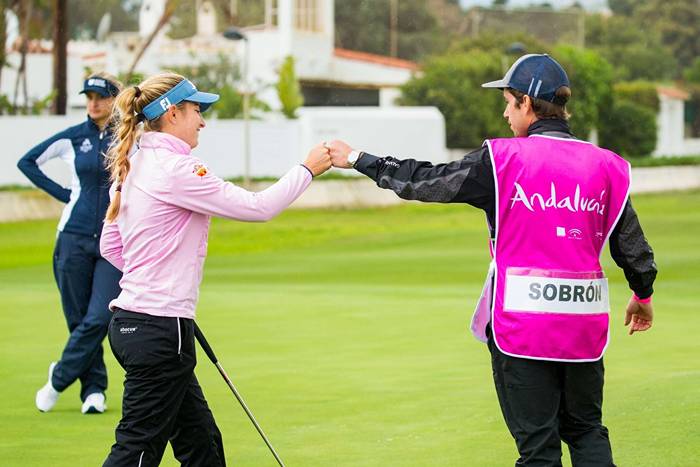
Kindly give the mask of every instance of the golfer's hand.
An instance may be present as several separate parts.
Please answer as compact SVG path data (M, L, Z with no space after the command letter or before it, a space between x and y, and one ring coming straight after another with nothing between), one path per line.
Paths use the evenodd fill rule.
M629 325L629 335L631 335L635 332L640 331L645 331L651 328L653 319L653 307L651 302L647 303L639 303L633 296L629 302L627 307L625 321L625 326Z
M326 144L329 149L332 162L333 166L340 168L349 168L353 167L348 163L348 157L353 149L346 143L342 141L336 140Z
M310 151L303 165L307 167L312 173L314 177L324 173L332 166L328 148L323 146L322 144L319 144Z

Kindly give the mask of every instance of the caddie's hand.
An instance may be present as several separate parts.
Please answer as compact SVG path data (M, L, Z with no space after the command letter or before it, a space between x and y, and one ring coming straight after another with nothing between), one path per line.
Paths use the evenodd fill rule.
M336 140L326 144L330 151L330 155L332 160L333 166L340 168L351 168L352 166L348 162L348 156L353 150L348 144L340 140Z
M629 325L629 335L631 335L635 332L641 331L645 331L651 328L653 319L653 306L651 302L647 303L641 303L633 296L630 300L626 309L625 326Z
M322 174L332 167L331 160L329 153L329 149L322 144L319 144L311 149L303 165L307 167L312 173L314 177Z

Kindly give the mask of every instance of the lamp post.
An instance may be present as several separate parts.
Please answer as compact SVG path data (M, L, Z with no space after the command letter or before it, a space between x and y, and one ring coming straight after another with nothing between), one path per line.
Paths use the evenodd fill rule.
M223 36L227 39L235 41L244 41L244 47L243 82L243 97L244 141L244 187L250 187L250 105L249 72L249 45L247 36L239 29L232 26L227 29L223 32Z

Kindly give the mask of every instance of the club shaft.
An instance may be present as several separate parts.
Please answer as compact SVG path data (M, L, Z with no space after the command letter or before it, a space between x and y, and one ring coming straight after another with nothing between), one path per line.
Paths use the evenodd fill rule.
M194 323L194 329L195 337L211 361L212 361L242 407L267 446L278 463L280 467L284 467L284 464L257 422L252 413L247 406L218 360L211 347L196 323Z
M215 365L226 382L243 409L266 444L280 466L284 467L284 464L272 445L257 422L241 396L238 392L222 366L217 362Z

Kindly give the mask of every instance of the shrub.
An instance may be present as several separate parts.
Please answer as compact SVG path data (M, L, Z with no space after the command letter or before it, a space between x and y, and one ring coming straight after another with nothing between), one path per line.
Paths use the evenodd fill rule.
M624 99L616 100L611 108L601 115L599 131L600 145L609 149L624 157L628 158L649 156L656 146L657 138L656 112L642 105Z
M281 106L282 113L289 119L293 119L297 118L296 113L297 109L302 106L304 102L299 83L296 76L294 68L294 58L288 55L280 68L279 75L279 80L276 87Z
M660 103L656 84L648 81L634 81L617 83L613 86L614 95L616 100L624 100L635 103L647 108L655 113L659 112Z
M499 54L477 50L434 57L425 64L422 76L416 76L402 86L402 96L399 101L401 105L435 106L442 112L446 121L447 146L454 148L472 148L481 146L485 137L512 136L503 117L504 101L501 93L492 89L481 89L481 84L502 77L503 73L501 60Z

